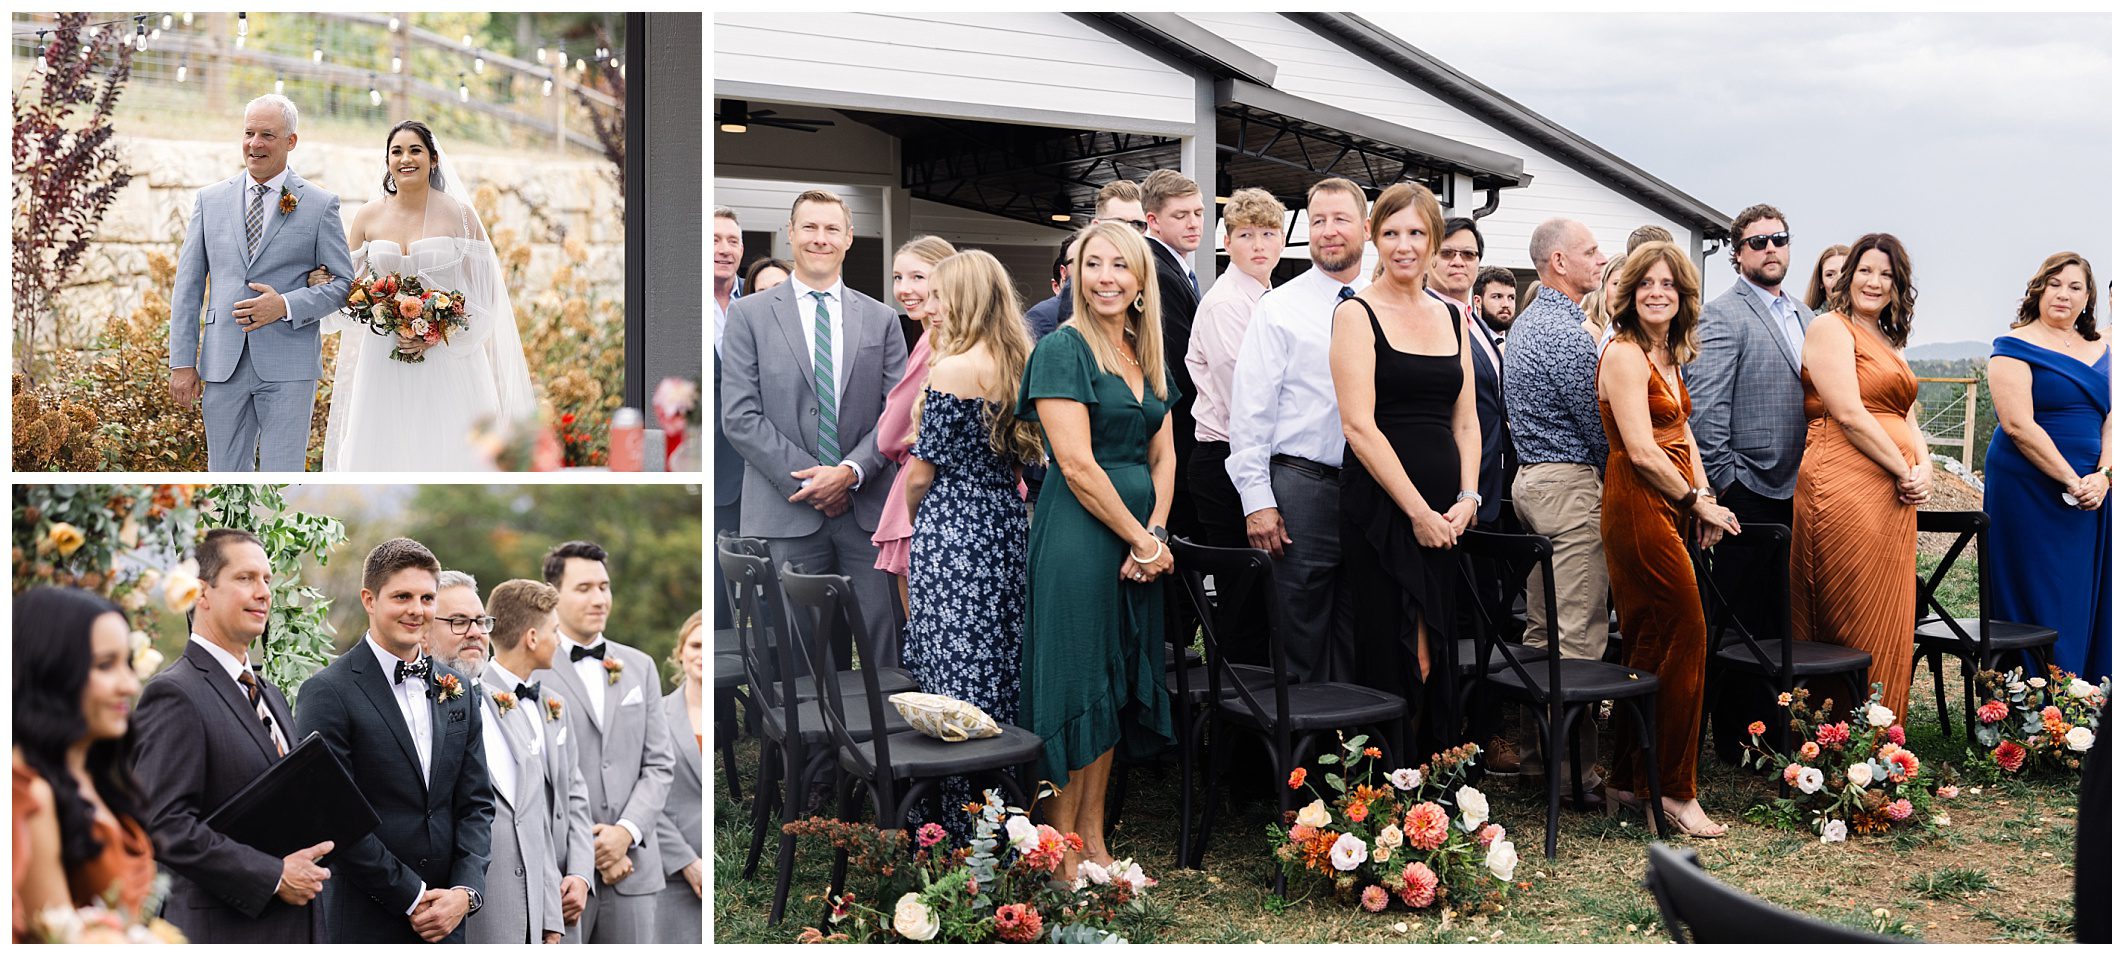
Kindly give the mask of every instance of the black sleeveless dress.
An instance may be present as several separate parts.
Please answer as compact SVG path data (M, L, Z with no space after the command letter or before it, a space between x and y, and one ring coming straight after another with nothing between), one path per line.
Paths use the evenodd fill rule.
M1452 636L1453 602L1458 575L1456 550L1424 548L1416 541L1413 525L1352 451L1346 455L1341 474L1343 570L1354 611L1357 683L1406 697L1412 716L1421 715L1422 735L1417 752L1400 758L1409 765L1444 745L1448 729L1439 726L1448 704L1444 692L1428 693L1419 678L1415 640L1418 619L1424 621L1431 640L1431 687L1445 687L1445 640ZM1439 356L1404 353L1391 347L1370 305L1360 298L1372 325L1375 350L1375 422L1393 448L1403 470L1430 508L1442 513L1453 504L1459 489L1459 459L1452 429L1453 414L1464 380L1458 345L1452 355ZM1456 329L1461 325L1458 311L1448 304Z

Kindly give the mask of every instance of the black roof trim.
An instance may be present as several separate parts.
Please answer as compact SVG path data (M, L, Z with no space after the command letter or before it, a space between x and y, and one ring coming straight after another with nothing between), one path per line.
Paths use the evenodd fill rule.
M1479 188L1514 188L1527 185L1532 177L1524 172L1522 159L1382 120L1237 79L1225 79L1216 83L1216 99L1219 107L1234 104L1286 116L1406 150L1432 160L1432 165L1471 175Z
M1175 13L1082 13L1071 16L1097 21L1144 40L1154 47L1202 70L1214 79L1236 78L1271 87L1277 73L1272 62L1222 38Z

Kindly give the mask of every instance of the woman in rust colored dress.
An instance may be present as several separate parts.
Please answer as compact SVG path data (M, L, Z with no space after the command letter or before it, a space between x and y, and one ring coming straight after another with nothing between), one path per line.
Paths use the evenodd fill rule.
M1856 243L1827 301L1827 312L1808 328L1803 353L1803 382L1808 429L1795 497L1791 568L1792 630L1794 639L1828 641L1872 653L1868 682L1881 685L1882 705L1904 718L1912 675L1916 592L1915 549L1917 510L1931 495L1932 465L1913 410L1917 379L1900 354L1910 331L1916 296L1907 252L1892 234L1868 234ZM1839 712L1859 702L1838 701Z
M1686 533L1706 548L1739 529L1737 517L1713 498L1689 424L1690 402L1678 368L1695 357L1700 281L1687 256L1671 242L1649 242L1630 253L1617 274L1610 311L1614 336L1603 352L1597 384L1601 417L1610 448L1601 507L1601 539L1630 667L1658 674L1658 767L1646 767L1632 736L1618 735L1617 776L1633 790L1610 792L1614 799L1634 804L1650 773L1658 773L1663 813L1675 828L1694 837L1721 837L1727 828L1710 820L1697 800L1696 769L1700 743L1707 633Z
M15 862L16 940L35 935L35 916L50 907L85 907L115 891L118 909L134 924L156 873L150 842L133 813L138 798L129 771L129 710L141 687L131 665L130 626L117 606L90 591L40 587L17 596L14 605L13 791L19 858L27 835L27 855Z

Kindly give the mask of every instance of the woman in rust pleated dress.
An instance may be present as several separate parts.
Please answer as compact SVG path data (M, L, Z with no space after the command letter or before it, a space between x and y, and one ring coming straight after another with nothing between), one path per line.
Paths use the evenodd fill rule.
M1647 767L1632 735L1618 734L1617 778L1633 790L1611 792L1612 799L1634 804L1651 774L1658 773L1662 810L1674 828L1695 837L1722 837L1727 828L1710 820L1697 800L1696 769L1701 743L1703 677L1708 638L1687 537L1707 547L1740 528L1736 516L1713 498L1689 423L1690 402L1678 368L1695 357L1700 281L1688 257L1671 242L1648 242L1629 254L1616 275L1609 312L1614 335L1603 351L1597 383L1600 413L1610 449L1601 504L1602 543L1630 667L1657 673L1660 683L1657 710L1658 767Z
M1868 682L1881 685L1884 706L1904 718L1912 674L1916 592L1915 555L1917 509L1932 493L1932 465L1914 411L1918 382L1900 352L1911 330L1916 292L1907 251L1892 234L1868 234L1855 243L1821 316L1810 325L1805 338L1802 375L1808 430L1795 496L1791 568L1792 628L1794 639L1828 641L1872 653ZM1858 702L1837 701L1839 713Z

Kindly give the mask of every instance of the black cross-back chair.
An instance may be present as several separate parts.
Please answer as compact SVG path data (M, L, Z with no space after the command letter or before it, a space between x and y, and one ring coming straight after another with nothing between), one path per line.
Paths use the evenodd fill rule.
M1648 845L1648 866L1642 883L1656 900L1666 932L1677 943L1717 944L1810 943L1848 943L1877 944L1906 942L1900 939L1822 921L1773 905L1718 881L1704 871L1696 851L1676 849L1656 841Z
M1212 757L1205 794L1219 794L1218 780L1230 755L1232 730L1249 732L1267 748L1278 802L1276 821L1293 808L1294 792L1283 782L1292 768L1313 764L1317 739L1335 730L1370 728L1390 760L1402 757L1407 702L1398 696L1363 686L1338 682L1301 683L1290 678L1280 630L1280 608L1268 553L1254 548L1214 548L1174 537L1170 543L1190 600L1202 621L1208 671ZM1218 634L1245 615L1264 622L1271 664L1267 683L1221 653ZM1195 851L1197 863L1213 829L1217 800L1208 799L1202 810L1202 833ZM1286 882L1280 867L1274 879L1275 892L1281 896ZM1205 587L1204 576L1214 576L1217 597L1213 600Z
M740 552L735 548L719 550L718 556L725 578L737 584L741 615L738 619L741 657L760 719L760 763L752 810L752 837L742 877L752 879L762 855L770 818L779 807L778 824L793 823L803 810L809 786L830 766L833 750L824 719L810 703L816 696L816 679L806 679L808 653L801 640L785 626L782 588L767 556ZM785 911L797 840L778 826L776 888L768 923L777 924ZM884 677L853 672L824 671L827 685ZM908 727L895 713L883 726L890 732ZM868 737L873 726L866 717L854 733Z
M715 630L714 635L714 705L715 739L733 800L743 801L743 794L738 772L735 744L741 733L758 734L758 713L749 697L737 626ZM765 543L756 539L740 538L728 532L717 532L716 549L765 555ZM725 602L732 623L741 620L739 585L724 577L717 599ZM744 704L745 715L742 724L737 718L739 704Z
M1485 620L1483 638L1490 646L1482 660L1502 659L1503 666L1485 674L1485 680L1504 698L1524 705L1542 744L1548 805L1544 850L1547 858L1555 858L1561 809L1562 763L1568 749L1572 785L1583 778L1583 759L1571 729L1580 718L1590 719L1602 699L1628 706L1634 713L1648 779L1648 792L1642 796L1650 824L1663 836L1667 829L1659 798L1656 728L1658 677L1653 673L1596 660L1564 659L1556 632L1556 609L1551 541L1540 535L1508 535L1468 530L1458 543L1465 561L1491 559L1510 569L1511 580L1524 579L1537 566L1543 571L1539 598L1530 591L1528 601L1541 600L1547 613L1547 642L1539 657L1529 662L1497 649L1506 642L1509 621Z
M1865 700L1870 652L1821 641L1793 641L1790 628L1789 567L1791 531L1781 523L1744 524L1739 535L1726 537L1718 546L1714 557L1711 551L1696 548L1694 559L1708 629L1710 653L1707 662L1713 680L1706 687L1722 688L1730 682L1767 691L1766 697L1833 680L1833 698L1848 705ZM1735 601L1719 591L1710 562L1740 562L1745 572L1744 580L1761 583L1773 598L1769 603L1769 634L1755 634L1742 619ZM1778 752L1790 752L1789 720L1767 720Z
M1181 780L1176 867L1200 869L1206 841L1193 839L1198 810L1195 782L1199 747L1211 715L1210 665L1191 646L1193 634L1168 631L1165 676L1173 705ZM1274 680L1271 668L1229 662L1229 669L1248 687L1266 687ZM1183 584L1168 591L1167 600L1191 599ZM1219 591L1207 586L1216 580L1213 575L1205 581L1206 597L1215 605ZM1227 696L1236 692L1233 685L1224 685L1220 691ZM1108 815L1109 827L1120 816L1116 810ZM1123 788L1116 787L1117 806ZM1205 794L1206 799L1215 799L1214 794Z
M841 575L804 575L784 566L781 579L794 632L811 655L818 710L831 740L827 747L838 766L839 821L856 822L865 795L872 801L880 829L907 829L916 806L936 793L945 777L994 778L1012 806L1027 807L1025 792L1015 774L1038 759L1045 742L1037 734L999 721L1000 735L948 743L905 727L879 734L860 732L869 727L887 726L898 718L887 714L889 706L876 669L861 668L860 706L851 708L841 683L831 679L831 649L839 639L852 638L857 647L869 647L859 604L848 578ZM847 850L837 850L825 909L819 926L824 931L834 898L840 894L846 876Z
M1965 736L1974 743L1977 671L1997 670L2021 661L2024 654L2033 662L2029 677L2046 677L2058 636L2056 630L2039 625L1992 619L1988 552L1989 516L1983 511L1918 512L1918 531L1955 534L1954 540L1929 577L1919 574L1915 654L1927 663L1935 683L1935 698L1943 736L1949 733L1943 663L1945 658L1952 657L1962 662ZM1967 550L1976 564L1978 587L1978 617L1956 619L1940 600L1937 591L1954 564Z

